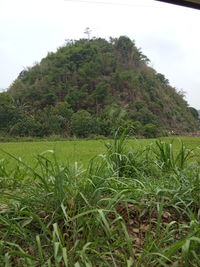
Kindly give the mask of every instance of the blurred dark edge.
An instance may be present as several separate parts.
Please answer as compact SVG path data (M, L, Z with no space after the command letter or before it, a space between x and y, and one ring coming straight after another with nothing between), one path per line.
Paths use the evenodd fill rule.
M200 1L196 0L197 1L193 0L195 1L185 0L157 0L155 1L159 1L161 2L173 4L177 5L191 8L198 9L200 10Z

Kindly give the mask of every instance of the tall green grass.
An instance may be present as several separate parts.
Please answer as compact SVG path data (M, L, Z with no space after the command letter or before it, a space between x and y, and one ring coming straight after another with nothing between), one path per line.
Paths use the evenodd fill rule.
M0 160L0 265L5 266L136 266L200 266L200 177L199 154L194 150L189 149L182 143L175 149L173 143L167 143L163 140L154 142L142 148L130 146L130 142L125 139L128 132L124 131L120 136L116 135L113 141L106 145L105 153L93 158L85 168L76 161L63 163L58 160L57 154L51 150L39 154L36 159L37 163L35 167L10 154L6 155L16 161L17 167L12 169L6 165L6 161Z

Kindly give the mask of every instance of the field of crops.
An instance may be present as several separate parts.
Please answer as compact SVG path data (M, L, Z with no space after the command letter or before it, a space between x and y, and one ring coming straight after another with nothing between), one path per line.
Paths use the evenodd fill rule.
M70 141L40 142L16 142L0 143L0 159L5 159L8 161L8 165L14 166L17 162L8 155L2 151L2 150L15 156L19 158L20 157L23 161L32 166L36 163L36 159L37 155L46 151L51 150L55 151L57 159L60 163L71 162L76 161L86 166L90 159L96 156L105 152L105 144L110 142L110 140L78 140L74 141ZM200 138L184 137L177 137L175 138L162 138L167 142L173 142L176 149L181 139L189 149L193 149L200 146ZM128 140L127 142L131 149L137 149L148 145L154 142L154 139L142 139L138 140Z
M113 140L97 141L29 142L19 143L0 143L0 266L130 266L200 266L200 138L183 138L183 143L177 138L172 142L171 138L165 138L161 140L126 140L124 131L122 136Z

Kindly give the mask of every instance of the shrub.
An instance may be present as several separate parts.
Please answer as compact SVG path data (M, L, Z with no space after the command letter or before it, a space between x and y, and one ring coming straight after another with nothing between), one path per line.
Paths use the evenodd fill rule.
M13 136L22 136L20 137L29 136L40 137L44 135L43 128L42 130L42 126L39 122L32 120L34 119L26 118L25 120L18 122L11 127L10 130L10 134Z
M143 135L147 138L155 138L157 136L158 130L157 126L151 123L147 124L143 127Z
M71 132L78 137L86 138L89 134L95 133L95 127L96 129L95 121L92 117L90 113L85 110L80 110L72 115L71 124Z

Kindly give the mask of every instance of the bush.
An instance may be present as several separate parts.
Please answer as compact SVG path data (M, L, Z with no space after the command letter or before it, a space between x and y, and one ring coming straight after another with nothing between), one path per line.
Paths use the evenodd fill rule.
M96 125L95 121L92 117L90 113L85 110L80 110L72 115L71 124L71 132L78 137L84 138L89 136L88 135L96 132Z
M15 125L10 128L10 135L14 136L18 136L22 137L27 136L42 137L44 134L42 127L42 126L39 122L32 120L34 119L27 118L27 119L16 123Z
M158 133L158 129L157 126L151 123L147 124L143 127L143 135L147 138L154 138L156 137Z

